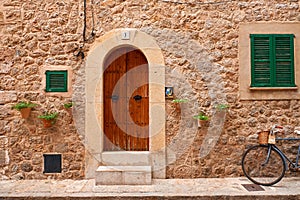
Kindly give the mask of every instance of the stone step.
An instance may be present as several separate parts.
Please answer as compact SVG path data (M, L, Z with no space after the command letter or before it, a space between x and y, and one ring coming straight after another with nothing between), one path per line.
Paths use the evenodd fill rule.
M101 162L108 166L146 166L151 165L150 162L150 153L147 151L115 151L111 151L109 152L103 152L101 155Z
M147 185L151 184L151 166L99 166L97 170L96 171L96 185Z

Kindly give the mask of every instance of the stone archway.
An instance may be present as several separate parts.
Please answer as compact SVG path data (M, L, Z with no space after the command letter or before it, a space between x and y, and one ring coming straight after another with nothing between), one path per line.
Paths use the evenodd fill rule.
M165 178L166 157L165 148L165 98L164 94L165 86L165 72L163 56L161 50L152 36L135 29L116 29L99 38L91 49L87 58L86 67L86 83L85 87L86 93L85 135L86 157L86 165L85 169L86 178L96 178L96 169L101 165L141 165L141 163L147 163L151 166L153 178ZM149 68L149 151L145 152L107 152L103 151L103 97L103 75L104 71L103 67L106 58L111 52L123 46L131 46L141 51L145 56L148 62Z

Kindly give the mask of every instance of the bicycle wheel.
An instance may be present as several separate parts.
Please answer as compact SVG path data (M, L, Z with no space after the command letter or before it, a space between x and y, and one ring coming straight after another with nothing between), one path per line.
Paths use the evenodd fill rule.
M285 163L284 159L278 152L273 149L271 151L269 159L267 161L268 150L268 146L257 145L252 147L245 152L242 159L242 168L244 173L246 177L254 183L259 185L270 186L279 182L283 177L285 173Z

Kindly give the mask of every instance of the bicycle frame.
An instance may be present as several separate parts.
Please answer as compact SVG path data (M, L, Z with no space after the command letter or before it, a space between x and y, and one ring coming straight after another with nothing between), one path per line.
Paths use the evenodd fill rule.
M300 153L300 145L299 145L295 163L284 154L275 144L268 144L268 153L265 163L262 164L264 164L268 163L270 157L271 151L272 149L278 152L284 159L285 166L285 170L289 169L288 168L288 164L289 162L293 167L294 168L300 168L299 164L298 164ZM291 141L296 140L300 140L299 138L276 138L276 140L286 140ZM288 163L287 162L288 160Z
M284 176L286 171L290 169L292 171L298 171L300 168L299 162L300 152L300 145L299 145L297 154L295 162L289 158L289 154L285 154L284 148L280 148L276 145L276 141L282 140L293 141L300 141L300 137L298 138L282 138L276 137L276 134L281 131L277 130L285 128L278 125L273 125L269 132L259 135L259 141L260 145L256 145L246 150L242 158L242 168L245 175L249 180L256 184L267 186L273 185L279 182ZM268 138L266 138L266 133L269 133ZM257 157L257 161L255 160Z

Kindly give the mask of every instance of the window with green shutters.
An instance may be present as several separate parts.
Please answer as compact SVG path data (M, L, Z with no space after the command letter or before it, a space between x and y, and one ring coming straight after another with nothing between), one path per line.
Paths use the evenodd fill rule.
M250 34L251 42L251 87L295 87L294 74L294 34Z
M67 80L68 75L67 70L63 70L61 71L46 71L46 92L67 92L67 86L68 78Z

